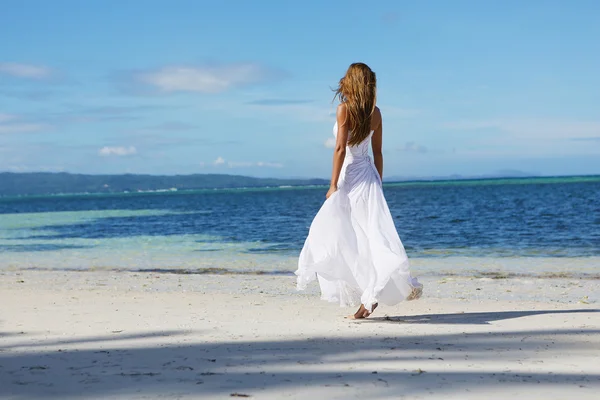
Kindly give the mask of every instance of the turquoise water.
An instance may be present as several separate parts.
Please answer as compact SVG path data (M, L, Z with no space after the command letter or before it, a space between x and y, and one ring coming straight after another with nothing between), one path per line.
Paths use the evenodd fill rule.
M324 200L324 187L208 190L189 192L136 193L116 195L72 195L0 199L0 269L67 269L158 270L192 273L214 272L233 273L291 273L312 219ZM436 182L407 182L387 184L384 189L397 228L415 268L421 274L488 274L513 275L598 277L600 271L600 177L573 177L567 178L504 179Z

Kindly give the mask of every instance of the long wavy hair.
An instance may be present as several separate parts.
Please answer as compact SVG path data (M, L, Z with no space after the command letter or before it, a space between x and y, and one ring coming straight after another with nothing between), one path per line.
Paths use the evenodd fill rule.
M371 129L371 119L375 109L376 101L376 75L365 63L353 63L349 67L344 77L340 79L338 87L335 91L334 99L338 98L340 102L346 104L347 114L347 118L346 122L349 126L350 136L347 144L351 146L359 144L369 136Z

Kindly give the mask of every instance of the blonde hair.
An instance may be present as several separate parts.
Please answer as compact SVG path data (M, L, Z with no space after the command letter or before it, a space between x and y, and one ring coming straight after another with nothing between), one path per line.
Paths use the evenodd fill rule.
M340 79L338 87L335 91L334 99L338 98L340 102L346 104L347 118L346 122L349 126L350 136L347 144L351 146L359 144L369 136L371 129L371 120L376 104L376 75L365 63L353 63L349 67L344 77Z

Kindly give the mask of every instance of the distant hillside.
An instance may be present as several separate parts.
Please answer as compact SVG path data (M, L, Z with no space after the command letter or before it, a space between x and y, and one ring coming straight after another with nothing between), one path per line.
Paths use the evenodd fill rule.
M179 190L255 187L321 185L329 184L329 181L322 179L290 179L256 178L243 176L214 174L203 174L164 176L127 174L121 175L88 175L64 173L7 173L0 173L0 196L37 195L75 193L113 193L147 191L170 190L174 189Z

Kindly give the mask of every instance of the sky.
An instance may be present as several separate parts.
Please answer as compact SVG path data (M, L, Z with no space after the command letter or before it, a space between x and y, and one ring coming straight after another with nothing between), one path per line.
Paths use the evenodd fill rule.
M332 90L352 62L366 62L378 77L378 103L383 115L384 176L417 177L459 175L476 176L516 170L538 175L600 174L600 2L592 0L465 1L461 0L385 1L304 1L66 0L0 0L0 172L61 171L98 174L136 173L155 174L225 173L265 177L330 177L335 106Z

